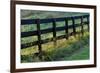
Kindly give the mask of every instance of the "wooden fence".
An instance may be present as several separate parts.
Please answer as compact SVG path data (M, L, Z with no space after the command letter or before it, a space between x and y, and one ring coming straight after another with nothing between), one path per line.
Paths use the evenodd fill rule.
M24 44L21 44L21 49L22 49L36 45L38 45L39 53L43 52L42 51L42 44L47 43L53 41L54 41L55 44L56 42L56 40L66 38L67 40L69 36L78 34L79 32L76 31L77 26L78 27L81 27L81 29L80 33L84 34L84 25L87 25L88 27L88 32L89 30L89 15L81 15L83 16L78 16L68 17L56 18L42 19L25 19L21 20L21 26L25 25L29 25L33 24L37 26L37 30L33 31L25 32L21 32L21 38L32 36L36 36L35 35L38 37L38 41L36 41ZM49 33L52 32L53 34L53 38L49 38L44 40L42 40L41 35L44 34ZM52 28L45 29L41 29L40 24L43 24L44 22L45 24L48 23L52 23ZM60 27L56 27L56 22L61 22L64 21L65 22L65 26ZM57 36L57 32L59 31L63 31L63 30L67 33L63 34L65 35ZM75 21L76 19L80 19L80 23L76 24ZM69 25L68 22L70 19L72 21L72 25ZM69 33L68 29L73 29L73 32ZM83 20L84 18L88 20L84 21Z

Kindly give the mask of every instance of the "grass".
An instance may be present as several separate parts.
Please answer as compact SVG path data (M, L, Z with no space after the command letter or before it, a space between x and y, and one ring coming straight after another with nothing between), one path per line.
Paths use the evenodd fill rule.
M39 57L35 56L34 52L35 53L36 53L38 48L37 47L37 46L25 49L22 49L21 52L21 60L22 64L24 61L24 63L29 62L35 62L50 61L59 61L63 60L61 61L68 60L78 60L89 59L89 34L90 33L86 32L83 37L81 37L78 35L76 35L76 37L73 36L68 39L69 40L61 39L63 40L58 40L56 47L53 42L47 43L48 44L43 44L42 47L44 53L43 56L43 60L40 60Z
M87 14L89 13L84 13L80 12L82 13L78 12L62 12L58 11L60 12L56 11L44 11L40 10L42 11L36 10L21 10L21 19L25 19L29 18L27 19L32 18L32 19L39 18L41 19L46 18L53 18L58 17L56 18L60 17L73 16L78 15L82 15Z
M52 51L50 57L51 55L51 59L52 57L54 62L55 59L56 61L65 60L72 60L79 59L80 60L89 58L89 50L88 52L89 48L88 42L89 40L85 37L79 40L77 39L78 40L74 39L74 41L69 40L67 44L68 45L66 46L63 46L65 47L55 49ZM67 45L65 43L64 45ZM84 46L88 45L87 46L87 47ZM78 54L79 57L77 57ZM76 56L74 55L77 54ZM80 57L82 58L79 58Z
M79 52L73 54L72 56L68 57L64 57L63 60L82 60L89 59L89 46L87 45L88 46L84 46L81 51L79 49Z

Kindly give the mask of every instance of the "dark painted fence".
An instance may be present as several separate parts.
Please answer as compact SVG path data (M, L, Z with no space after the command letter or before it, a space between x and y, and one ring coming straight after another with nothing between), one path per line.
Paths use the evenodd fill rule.
M43 19L25 19L21 20L21 26L24 25L29 25L33 24L37 26L37 30L33 31L25 32L21 32L21 38L32 36L33 36L37 35L38 39L38 41L36 41L24 44L21 44L21 49L22 49L36 45L38 45L39 50L39 54L42 50L42 46L41 48L42 44L49 42L54 41L55 44L56 42L56 40L65 38L68 39L68 37L72 36L73 35L77 35L75 34L82 33L83 34L85 30L84 29L84 25L87 25L88 27L88 32L89 30L89 15L82 15L84 16L79 16L67 17L57 18ZM51 33L49 32L53 32L53 38L50 38L43 40L42 41L41 34ZM39 29L41 28L40 25L40 24L44 24L42 23L52 23L53 28L52 26L52 28L44 29ZM56 22L61 22L64 21L65 22L65 26L60 27L56 27ZM58 36L56 35L58 31L63 31L63 29L66 33L64 35ZM81 27L81 31L79 32L76 31L77 26L78 27ZM75 21L76 19L80 19L80 23L76 24ZM72 25L68 25L68 21L71 20L72 21ZM73 32L69 33L68 29L73 29ZM84 18L88 19L86 20L88 21L83 21Z

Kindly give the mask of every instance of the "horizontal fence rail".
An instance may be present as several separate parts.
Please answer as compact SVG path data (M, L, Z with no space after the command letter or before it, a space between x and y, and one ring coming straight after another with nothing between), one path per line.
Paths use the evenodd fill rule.
M21 38L32 36L36 36L35 35L38 37L38 41L34 41L29 43L21 44L21 49L22 49L36 45L38 45L39 51L40 53L42 50L41 45L45 43L49 43L48 42L54 41L55 44L56 42L56 40L66 38L68 39L68 37L76 34L82 33L82 34L87 30L84 30L84 25L87 25L88 29L87 29L89 32L89 15L80 15L82 16L78 16L68 17L56 18L42 19L22 19L21 22L21 26L26 25L31 25L32 24L37 25L37 30L25 32L21 32ZM49 38L42 40L41 35L44 34L49 33L52 32L53 33L53 37L51 38ZM39 29L41 28L40 25L40 24L44 24L42 23L52 23L52 27L51 27L47 29L48 28L44 29ZM61 21L65 22L65 25L60 27L56 27L56 22L63 22ZM67 32L63 35L57 36L57 32L59 31L63 31ZM79 32L76 31L77 26L78 27L81 27L81 31ZM75 23L76 18L77 19L80 19L80 23ZM68 21L71 20L72 21L72 25L68 25ZM72 29L74 31L70 33L69 33L68 29ZM84 18L88 19L86 20L88 21L83 21Z
M65 19L72 19L72 18L76 19L80 19L82 17L82 18L86 18L90 16L88 15L82 15L84 16L78 16L68 17L58 18L54 18L44 19L40 19L40 23L42 24L43 23L49 23L53 21L54 20L58 22L65 21ZM30 24L28 25L33 24L37 24L37 19L22 19L21 21L21 25L25 25Z

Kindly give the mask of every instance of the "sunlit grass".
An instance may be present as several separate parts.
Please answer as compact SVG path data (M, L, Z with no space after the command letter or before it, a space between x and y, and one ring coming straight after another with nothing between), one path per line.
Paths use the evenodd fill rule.
M86 31L83 37L80 33L80 35L76 35L76 37L74 36L69 37L69 38L68 40L64 39L60 40L57 41L56 45L54 45L54 42L50 42L42 45L42 49L45 53L44 57L43 55L44 59L43 61L53 61L68 60L72 60L76 59L74 60L79 59L77 60L88 59L89 57L89 50L88 52L89 48L89 33L87 32ZM38 52L38 47L36 46L34 46L29 48L23 49L21 51L21 55L22 59L21 57L21 62L41 62L41 61L38 57L34 57L34 53ZM77 55L75 56L73 55L75 51L76 52L79 51L81 52L74 55ZM81 50L80 50L81 48L86 48ZM78 58L76 57L78 54L79 56ZM81 59L80 57L82 56L83 58ZM87 47L84 46L87 45Z

